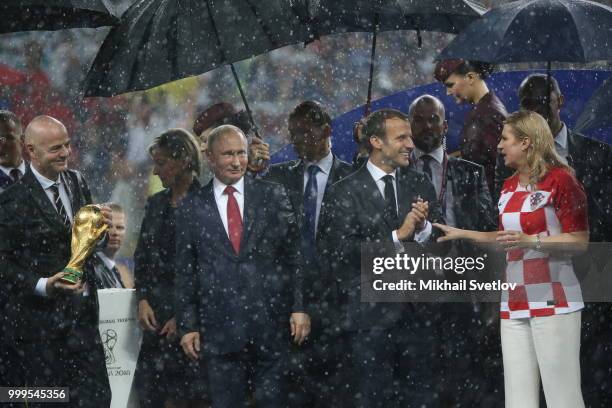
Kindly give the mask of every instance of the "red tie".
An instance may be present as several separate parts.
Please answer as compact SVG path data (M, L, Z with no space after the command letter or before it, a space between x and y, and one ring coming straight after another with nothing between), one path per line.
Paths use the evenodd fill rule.
M227 210L227 216L229 236L233 249L238 256L240 249L240 244L242 233L243 224L238 203L233 194L237 190L231 186L227 186L223 192L228 195Z

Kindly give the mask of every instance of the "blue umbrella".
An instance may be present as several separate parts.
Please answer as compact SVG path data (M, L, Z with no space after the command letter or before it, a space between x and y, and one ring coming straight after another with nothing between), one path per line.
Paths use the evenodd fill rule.
M586 104L574 128L578 132L583 132L598 127L605 127L612 126L612 79L608 78L595 92Z

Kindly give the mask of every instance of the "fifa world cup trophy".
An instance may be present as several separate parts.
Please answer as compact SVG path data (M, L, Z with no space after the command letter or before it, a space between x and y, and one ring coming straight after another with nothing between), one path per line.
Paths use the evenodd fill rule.
M78 282L84 275L83 267L87 259L92 253L108 228L108 226L104 221L104 217L98 205L86 205L79 210L75 216L72 229L71 250L71 258L68 264L62 271L68 273L60 280L66 283L73 284Z

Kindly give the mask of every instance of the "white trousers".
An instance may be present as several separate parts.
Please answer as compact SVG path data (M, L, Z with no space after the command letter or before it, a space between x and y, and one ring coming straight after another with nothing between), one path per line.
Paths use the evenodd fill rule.
M580 364L579 359L580 347L581 311L551 316L520 319L501 319L501 338L504 370L505 408L539 408L540 376L542 381L547 406L557 408L584 408L584 403L581 390Z

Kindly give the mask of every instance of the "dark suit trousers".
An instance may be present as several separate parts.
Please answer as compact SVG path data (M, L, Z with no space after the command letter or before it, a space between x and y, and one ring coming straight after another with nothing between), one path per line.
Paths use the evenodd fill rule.
M11 352L15 354L13 361L17 364L13 378L16 386L47 387L68 387L70 403L47 404L30 403L28 407L39 407L43 408L60 407L64 408L79 407L104 408L110 406L111 398L111 392L106 369L104 351L99 336L94 334L89 336L88 345L73 341L80 336L32 342L13 344Z
M257 407L284 408L288 406L284 370L288 353L275 350L271 350L264 346L254 343L249 343L244 349L238 352L221 355L211 355L207 357L210 392L213 407L235 408L250 406L249 402L250 390L252 386Z
M292 408L325 408L332 407L336 408L353 407L352 397L349 393L346 385L349 380L346 376L346 368L350 363L347 356L346 336L319 336L313 331L310 338L301 346L293 345L290 361L290 385L289 401Z
M432 328L426 325L403 324L389 329L381 329L361 330L352 334L351 356L354 382L353 391L355 398L355 407L366 408L375 408L436 406L436 378L439 374L439 362Z

